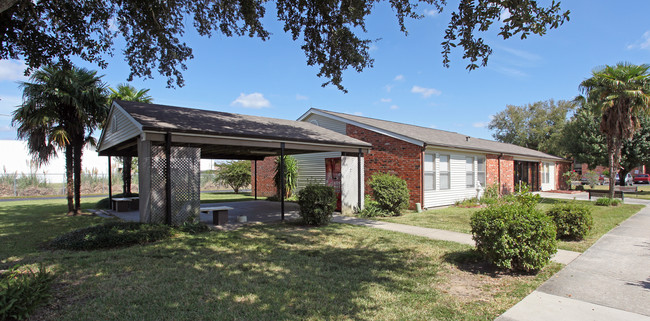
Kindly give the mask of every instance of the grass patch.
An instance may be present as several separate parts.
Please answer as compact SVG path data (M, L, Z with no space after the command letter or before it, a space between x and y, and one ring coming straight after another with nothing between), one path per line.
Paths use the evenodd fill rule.
M473 263L451 258L464 257L471 247L450 242L436 241L400 233L342 224L331 224L325 227L309 228L292 224L252 225L235 231L202 233L194 235L180 233L169 239L149 244L98 251L38 251L37 245L67 231L96 224L103 219L88 216L65 217L65 202L43 201L39 204L0 203L0 230L11 235L2 235L4 241L10 238L30 240L29 244L15 243L0 247L0 269L10 265L42 263L55 274L53 297L48 305L37 310L32 318L42 320L73 320L86 318L120 320L147 319L153 320L218 319L267 320L274 319L303 320L337 319L390 320L400 319L491 320L519 301L559 269L560 265L550 265L537 275L501 274L466 266ZM30 224L16 224L24 220L30 220Z
M373 218L377 220L417 226L447 230L471 234L470 222L470 218L473 213L479 209L471 208L447 207L425 211L421 213L406 213L401 216L395 217L391 217ZM624 204L617 207L608 207L596 206L592 202L586 201L575 201L591 208L594 221L594 225L592 229L582 241L562 241L558 242L558 248L573 251L583 252L597 241L600 237L619 224L643 208L643 205ZM556 203L568 202L564 200L550 199L542 199L542 202L537 206L541 211L546 212Z
M172 233L172 227L165 225L161 225L145 224L137 222L109 222L102 224L76 230L62 235L47 243L47 247L51 249L70 250L76 250L74 251L105 249L129 246L137 244L144 244L157 241L171 237Z

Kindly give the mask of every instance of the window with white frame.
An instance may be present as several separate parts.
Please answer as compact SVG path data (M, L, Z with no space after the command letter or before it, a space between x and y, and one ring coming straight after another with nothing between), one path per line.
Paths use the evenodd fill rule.
M440 189L442 190L446 189L450 189L450 156L448 155L440 155L439 158L439 164L440 185Z
M435 154L425 154L424 165L424 190L435 190Z
M547 184L550 183L550 163L544 163L543 165L542 182L543 184Z
M475 186L474 171L474 157L466 157L466 187L468 188L472 188Z
M486 161L485 157L478 157L477 160L477 178L479 183L481 187L486 188Z

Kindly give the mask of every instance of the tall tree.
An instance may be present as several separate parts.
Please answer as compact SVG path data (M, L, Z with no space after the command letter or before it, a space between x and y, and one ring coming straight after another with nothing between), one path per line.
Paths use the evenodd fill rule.
M92 140L91 135L94 129L103 122L107 115L105 86L95 72L84 69L62 65L48 65L34 73L28 82L22 83L23 93L23 104L14 111L12 124L18 124L18 138L27 140L28 148L34 159L40 164L47 163L56 153L57 149L65 149L68 210L68 214L76 214L80 212L81 160L84 145Z
M110 100L120 100L150 103L154 100L152 97L148 95L149 89L144 89L138 90L134 87L128 84L118 84L117 89L109 88L111 92L109 96ZM122 172L123 178L123 193L126 197L131 196L131 185L132 177L131 173L132 163L132 157L124 156L122 160L123 168Z
M608 160L606 136L599 130L601 115L594 114L593 110L588 106L583 106L577 110L570 122L565 127L563 133L563 142L569 154L579 163L586 163L592 168L600 165L603 166L608 166ZM636 131L631 139L624 140L621 153L619 179L623 179L632 168L642 165L650 161L650 117L643 116L639 118L640 129Z
M343 91L342 80L343 71L349 68L360 72L374 64L369 52L372 41L362 36L366 31L366 20L376 6L383 2L389 3L395 13L398 26L406 34L405 20L422 18L418 5L423 4L440 12L447 6L447 0L376 0L354 1L332 0L309 1L291 0L261 1L221 1L213 0L195 1L189 0L167 1L134 0L80 1L67 0L51 1L18 0L0 0L0 59L23 58L31 68L37 68L54 60L68 61L72 55L105 67L104 55L113 52L113 42L118 37L124 38L125 46L123 52L131 70L128 80L138 77L152 77L152 71L156 70L166 78L169 86L184 86L182 71L186 69L185 62L193 57L192 49L182 40L188 30L185 26L190 20L199 35L249 36L267 40L271 36L263 24L267 10L273 11L286 32L295 40L303 39L302 49L306 56L307 64L319 66L318 76L328 79L323 85L333 84ZM459 0L444 33L442 45L443 65L449 66L452 48L459 47L463 49L463 58L469 60L467 68L471 70L486 65L492 50L479 35L498 25L499 36L505 39L516 36L523 39L533 34L542 35L569 20L569 11L562 11L559 2L552 1L548 7L539 6L535 0L504 1L500 0Z
M566 152L561 143L562 137L562 129L568 121L571 112L576 108L575 102L562 100L556 102L552 100L541 101L521 106L507 105L506 109L496 114L487 127L494 132L493 137L498 141L509 143L541 151L558 156L565 156Z
M649 71L650 65L637 65L626 63L619 63L614 66L607 66L593 70L591 78L584 80L580 85L580 89L586 97L586 101L592 105L601 116L600 129L606 136L610 174L610 197L614 197L615 176L620 167L621 151L625 140L631 139L639 127L640 123L639 117L646 116L650 113L650 76Z

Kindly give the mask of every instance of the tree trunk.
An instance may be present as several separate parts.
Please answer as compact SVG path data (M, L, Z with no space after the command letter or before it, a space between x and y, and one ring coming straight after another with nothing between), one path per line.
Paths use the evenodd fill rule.
M83 141L78 139L77 138L74 148L74 186L75 208L75 214L81 214L80 195L81 197L81 175L82 167Z
M123 178L123 193L125 197L130 197L131 195L131 178L132 158L130 157L123 157L123 172L122 170Z
M69 144L65 147L66 171L66 189L68 205L68 215L74 215L73 192L73 147Z

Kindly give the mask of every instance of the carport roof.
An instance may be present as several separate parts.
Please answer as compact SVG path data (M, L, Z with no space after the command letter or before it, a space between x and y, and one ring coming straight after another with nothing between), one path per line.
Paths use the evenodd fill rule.
M207 158L260 159L265 152L270 156L280 148L280 143L287 143L285 153L290 154L324 151L342 151L349 152L362 149L365 154L371 146L370 144L307 122L237 114L199 109L118 100L113 103L111 115L117 110L122 111L137 125L140 133L172 133L174 137L172 142L190 144L207 149L201 156ZM137 154L133 136L121 142L108 144L105 143L106 128L100 138L98 150L101 155L124 156ZM217 149L213 146L221 144L227 147ZM109 128L110 122L116 120L111 117L106 127ZM213 148L212 153L208 147Z

